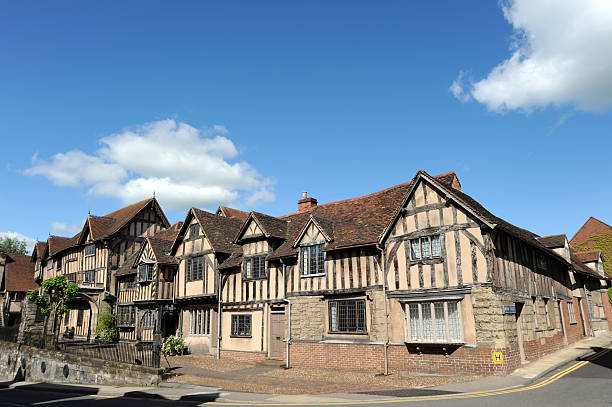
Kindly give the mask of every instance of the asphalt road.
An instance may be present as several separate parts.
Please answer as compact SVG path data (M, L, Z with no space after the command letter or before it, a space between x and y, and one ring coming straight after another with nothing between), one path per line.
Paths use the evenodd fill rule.
M390 402L369 402L366 406L429 406L433 407L442 406L465 407L492 406L498 407L561 406L612 406L612 351L593 360L571 364L550 374L546 379L525 388L518 388L496 393L475 393L468 395L446 395L444 400L394 400ZM110 406L114 407L165 406L173 405L182 406L194 406L203 404L198 402L126 398L109 398L92 395L78 395L67 393L56 393L33 390L0 389L0 406L12 407L31 406Z

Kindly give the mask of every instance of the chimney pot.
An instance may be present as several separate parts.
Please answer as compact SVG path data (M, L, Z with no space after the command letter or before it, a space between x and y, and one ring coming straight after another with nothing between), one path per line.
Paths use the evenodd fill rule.
M302 192L302 199L308 198L307 197L307 191L303 191L305 192Z

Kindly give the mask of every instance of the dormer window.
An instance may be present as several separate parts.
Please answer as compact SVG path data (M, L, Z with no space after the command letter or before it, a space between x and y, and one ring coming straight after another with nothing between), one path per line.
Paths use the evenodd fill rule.
M266 255L258 255L256 256L252 256L244 259L243 263L244 273L245 279L261 279L266 278Z
M90 256L95 255L95 244L93 243L89 244L88 243L85 247L85 256Z
M540 270L547 270L548 268L548 264L547 259L544 255L540 254L538 254L537 257L537 268Z
M191 240L199 235L200 228L200 225L197 223L190 225L189 231L190 229L189 236Z
M316 276L321 275L325 273L324 262L325 264L325 255L323 249L324 244L314 244L316 245L305 246L301 247L301 276Z
M145 282L152 281L153 279L153 275L154 265L150 263L144 263L139 265L139 281L141 282Z

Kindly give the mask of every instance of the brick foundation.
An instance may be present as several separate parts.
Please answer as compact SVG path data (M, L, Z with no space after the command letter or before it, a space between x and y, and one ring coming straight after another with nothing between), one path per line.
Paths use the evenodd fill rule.
M527 361L533 361L558 350L565 346L562 331L556 331L556 333L549 337L545 337L523 342L523 347Z

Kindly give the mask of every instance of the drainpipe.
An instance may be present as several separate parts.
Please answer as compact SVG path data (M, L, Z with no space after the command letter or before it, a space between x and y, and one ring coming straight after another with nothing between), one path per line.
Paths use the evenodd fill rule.
M218 287L217 291L218 303L218 310L217 333L217 354L216 356L217 360L220 360L221 337L221 317L222 311L221 302L222 280L222 276L220 272L218 272Z
M388 364L388 359L389 333L389 318L388 305L386 285L386 273L385 252L383 248L378 244L376 246L381 252L381 259L383 275L382 276L382 281L384 301L385 321L385 331L384 354L384 375L387 376L389 375Z
M292 337L291 334L292 307L291 301L286 298L286 294L287 290L285 285L285 294L283 300L285 302L288 304L288 338L283 341L286 343L286 364L285 368L288 369L290 368L290 346ZM283 272L283 279L286 285L287 278L286 280L286 265L283 259L281 259L282 268Z

